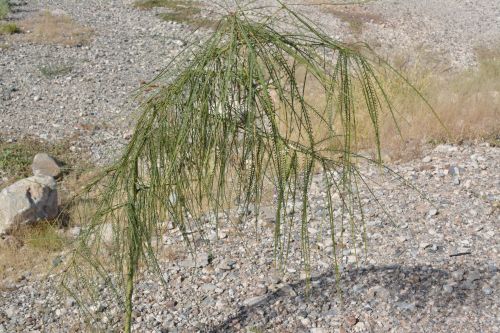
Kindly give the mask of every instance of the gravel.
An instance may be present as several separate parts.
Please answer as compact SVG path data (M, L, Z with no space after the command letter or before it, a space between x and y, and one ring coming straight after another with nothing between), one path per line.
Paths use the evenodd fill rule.
M498 242L500 179L498 172L500 149L485 144L456 146L441 145L424 153L432 158L432 163L413 161L389 166L416 187L401 186L401 181L391 173L368 165L362 166L380 205L363 190L361 196L365 203L368 255L348 249L340 250L340 281L332 270L332 245L328 231L322 229L321 222L325 205L325 191L321 175L315 176L311 202L309 232L313 243L311 254L313 259L312 278L308 293L299 253L300 241L294 242L287 268L283 274L276 271L273 264L273 217L265 213L257 218L257 228L254 223L244 224L239 232L249 237L243 241L234 228L226 225L221 231L224 237L206 237L208 243L199 241L196 259L181 254L161 261L161 271L169 287L165 291L154 276L145 273L137 284L134 328L139 332L245 332L252 331L307 332L497 332L500 325L499 279L500 249ZM6 283L0 294L0 323L6 332L46 330L56 332L86 330L74 300L58 293L56 276L42 278L26 274L23 278ZM102 288L100 301L91 308L96 318L95 324L107 331L118 331L121 323L120 312L110 301L110 291ZM168 247L182 248L182 236L175 232L164 236L163 244ZM448 170L453 164L461 167L460 184L456 185ZM387 218L380 204L389 208L391 219ZM351 248L354 240L346 239L345 243ZM207 225L206 236L215 231ZM358 237L355 242L358 246L363 241ZM261 235L259 239L252 236L257 232ZM429 194L423 199L420 192Z
M210 244L200 243L197 258L181 257L161 261L161 270L168 283L168 294L156 280L146 273L138 282L133 327L139 332L243 332L247 331L310 332L500 332L499 268L500 262L498 235L500 196L500 149L486 144L457 146L443 145L425 151L422 159L389 166L420 190L405 187L390 173L368 166L363 166L375 194L391 213L390 220L376 202L363 192L368 233L368 257L350 250L342 250L339 280L331 269L332 243L321 225L325 203L324 185L320 174L314 180L309 230L313 241L313 274L308 295L299 253L300 242L296 241L285 274L279 274L273 267L273 206L265 207L256 225L261 238L242 241L231 226L221 230L218 238L210 227L206 231ZM10 46L0 50L0 136L6 140L17 140L24 136L53 142L66 139L74 140L74 149L90 152L97 163L108 163L127 141L137 103L129 96L145 81L152 79L194 34L187 26L157 20L153 12L138 11L131 6L132 1L106 0L39 0L17 3L13 18L23 18L41 9L66 13L96 31L90 45L78 47L29 44L21 41L21 36L3 37ZM374 43L377 49L387 53L438 52L440 60L455 68L470 67L475 63L474 47L497 45L500 33L500 4L497 0L467 1L383 0L359 6L358 11L382 17L364 24L360 37ZM3 282L0 291L0 332L54 332L87 331L75 300L59 292L56 275L38 276L24 271L17 280ZM91 307L97 325L108 331L118 331L121 324L120 311L109 302L110 290L102 289L102 299ZM346 40L356 37L347 23L318 8L307 6L300 9L333 35ZM40 65L71 64L71 72L52 79L42 77ZM181 235L173 233L164 237L164 246L181 247ZM63 263L68 257L63 253L52 258L54 265ZM256 232L254 223L241 230L246 236ZM421 199L424 192L428 200Z
M121 150L129 137L137 104L133 96L142 83L153 79L185 45L188 40L196 40L208 32L201 30L194 31L183 24L161 21L155 15L155 11L141 11L134 8L131 0L88 1L66 0L45 0L29 1L15 0L11 19L24 19L40 10L69 15L82 25L95 30L90 44L76 47L27 43L21 34L0 38L0 43L9 45L0 49L0 138L5 141L13 141L25 136L51 142L71 140L73 150L90 152L93 161L103 164L112 161ZM475 48L500 46L500 2L495 0L459 1L382 0L352 7L353 18L340 18L330 10L347 11L343 6L294 6L335 37L342 40L366 40L383 55L404 56L413 55L412 59L432 52L433 58L454 68L463 68L475 64ZM66 68L61 75L50 78L43 76L41 68L49 66ZM207 3L207 9L221 10L216 1ZM362 25L356 29L351 28L349 21L356 22L360 20ZM254 3L274 4L269 0Z

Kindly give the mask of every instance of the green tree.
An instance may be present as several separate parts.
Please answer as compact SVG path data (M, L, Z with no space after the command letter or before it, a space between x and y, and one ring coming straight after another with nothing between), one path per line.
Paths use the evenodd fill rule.
M363 179L356 165L356 142L357 124L362 117L369 122L374 143L380 153L379 120L382 109L393 112L374 69L377 65L389 68L365 45L348 45L332 39L301 15L283 5L271 16L259 17L240 10L225 15L207 40L184 51L154 82L160 86L144 103L132 138L121 158L87 189L97 206L91 224L82 237L73 260L72 291L87 290L96 275L114 289L124 309L124 330L129 333L131 327L134 284L140 267L146 266L160 273L156 257L157 241L165 231L165 221L169 221L184 234L186 242L190 244L189 230L203 222L202 216L208 212L218 212L231 207L260 206L265 190L271 188L276 194L275 254L278 265L285 265L291 230L297 228L301 235L301 246L305 272L310 272L308 223L309 193L313 171L321 170L327 183L328 214L324 222L331 231L333 245L341 236L334 233L336 223L351 223L352 237L364 232L363 221L355 222L354 214L362 209L357 193L358 183ZM334 221L332 192L340 194L344 218ZM111 247L102 246L102 228L112 225L113 239ZM300 224L287 217L290 210L300 211Z

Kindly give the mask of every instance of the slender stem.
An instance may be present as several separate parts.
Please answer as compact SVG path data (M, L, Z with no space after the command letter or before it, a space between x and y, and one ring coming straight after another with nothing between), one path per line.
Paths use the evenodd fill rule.
M136 159L132 170L128 193L129 199L128 208L129 240L129 253L128 268L126 286L126 294L124 326L124 333L130 333L131 331L133 304L132 300L134 288L134 279L140 254L140 246L141 242L140 237L141 236L139 222L136 212L136 205L138 189L137 187L138 171L138 163Z

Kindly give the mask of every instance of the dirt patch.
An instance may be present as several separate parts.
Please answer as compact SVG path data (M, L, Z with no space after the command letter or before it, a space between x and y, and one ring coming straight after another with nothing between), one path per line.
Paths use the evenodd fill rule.
M93 34L93 30L77 23L69 16L63 13L55 12L43 11L18 23L19 25L25 33L22 39L29 42L44 44L57 44L71 46L81 46L89 43Z

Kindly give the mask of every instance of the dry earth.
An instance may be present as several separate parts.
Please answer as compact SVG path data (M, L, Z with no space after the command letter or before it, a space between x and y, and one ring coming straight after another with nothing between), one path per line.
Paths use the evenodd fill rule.
M388 174L365 167L377 196L391 212L393 224L365 192L369 255L356 257L348 250L344 251L339 294L330 267L329 252L314 251L315 267L311 294L306 297L299 256L293 257L284 277L277 275L272 268L271 205L259 222L260 233L269 236L245 244L228 229L223 232L229 237L217 240L207 225L213 258L195 266L177 253L179 235L167 236L164 243L175 250L162 265L170 293L158 292L160 286L148 275L139 283L134 326L138 332L227 332L231 331L322 332L500 332L499 271L500 260L498 239L500 187L500 150L485 143L459 146L441 146L426 151L425 158L391 166L429 197L429 202ZM53 142L66 139L72 140L71 150L91 153L94 161L106 163L126 142L137 104L129 97L145 81L152 79L189 40L202 36L206 31L193 32L187 26L158 20L154 11L137 11L129 0L65 0L14 1L12 19L27 20L41 10L72 17L77 24L93 31L91 38L77 45L49 44L28 38L30 32L0 38L0 140L13 141L26 137ZM475 48L499 45L500 4L497 0L457 1L382 0L347 9L343 6L297 7L333 35L345 40L366 39L384 55L433 54L433 60L457 69L475 65ZM17 279L4 281L0 296L0 332L55 332L88 331L88 327L82 324L74 300L56 294L55 277L26 272L17 272ZM320 225L324 208L324 191L319 174L315 182L310 230L318 249L331 248ZM109 293L103 288L101 302L92 309L100 326L106 331L117 331L120 326L119 311L107 302ZM46 75L47 70L67 69L55 75ZM65 253L59 253L53 259L65 261Z

